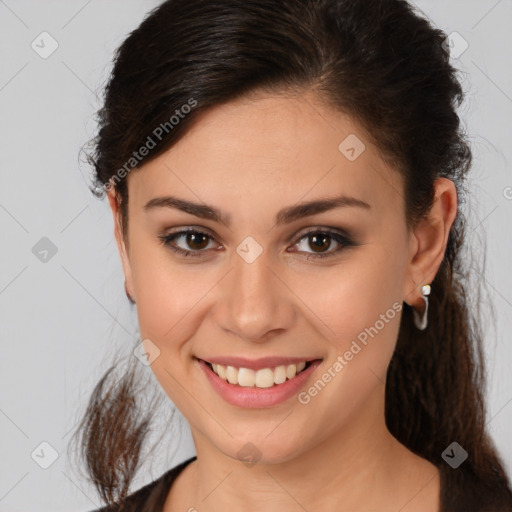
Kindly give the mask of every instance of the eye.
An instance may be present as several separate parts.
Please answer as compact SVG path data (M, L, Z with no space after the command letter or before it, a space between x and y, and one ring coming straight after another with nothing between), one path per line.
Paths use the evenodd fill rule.
M349 236L327 229L315 229L301 235L294 247L303 244L303 250L290 252L306 252L305 259L319 259L334 256L346 248L355 246L356 245ZM185 257L202 257L204 252L205 253L213 248L208 248L209 243L214 241L213 237L207 233L193 228L188 228L178 232L159 236L161 243L172 250L172 251ZM327 250L332 247L333 242L339 246L336 250ZM312 254L305 251L308 247L313 249ZM184 246L180 247L177 242L180 241Z
M159 236L161 242L175 252L184 256L200 257L202 252L206 252L209 241L214 239L207 233L192 229L186 229L178 232L167 235ZM185 248L177 246L176 241L181 239L185 246Z
M304 233L295 245L299 247L302 242L304 248L312 248L314 253L309 253L306 257L306 259L316 259L330 257L336 255L344 249L355 245L351 239L347 236L332 230L315 230ZM332 245L333 241L339 246L336 250L327 251Z

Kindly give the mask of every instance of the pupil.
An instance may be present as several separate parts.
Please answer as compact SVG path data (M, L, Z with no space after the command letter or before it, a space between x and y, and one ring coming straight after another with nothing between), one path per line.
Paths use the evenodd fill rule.
M189 233L188 235L187 233L187 243L191 246L196 249L200 249L205 247L208 244L204 242L207 242L207 238L205 234L198 233L198 234L193 233ZM203 244L197 241L203 238L203 243Z
M323 248L328 248L329 246L329 237L325 235L313 235L312 237L313 245L313 249L316 251L317 247L321 249L323 244ZM316 252L321 252L322 251L318 251Z

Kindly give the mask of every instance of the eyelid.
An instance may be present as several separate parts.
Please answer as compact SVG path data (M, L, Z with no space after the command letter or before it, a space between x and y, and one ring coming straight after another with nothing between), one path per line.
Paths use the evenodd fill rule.
M344 229L340 228L331 227L323 226L317 225L319 226L312 226L305 228L297 233L288 238L286 241L288 243L295 239L298 241L303 238L307 235L317 233L319 232L331 234L336 234L350 241L354 239L353 235L348 231Z

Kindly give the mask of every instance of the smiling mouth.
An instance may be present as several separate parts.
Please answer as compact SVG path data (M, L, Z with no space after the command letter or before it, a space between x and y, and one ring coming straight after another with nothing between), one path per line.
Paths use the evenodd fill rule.
M213 363L204 361L211 371L223 380L235 386L244 387L269 388L278 386L289 380L293 379L298 375L307 369L316 361L322 361L319 359L304 361L294 364L281 365L254 370L249 368L231 366Z

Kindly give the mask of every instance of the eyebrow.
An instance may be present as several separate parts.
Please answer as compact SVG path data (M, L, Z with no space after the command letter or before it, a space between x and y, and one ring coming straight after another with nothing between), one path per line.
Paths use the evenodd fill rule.
M305 202L282 209L277 213L275 223L277 226L293 222L299 219L328 211L332 209L344 207L356 207L371 210L371 206L364 201L353 197L343 195L337 197L321 199ZM144 210L147 211L157 208L170 208L180 210L198 217L221 223L228 227L230 226L230 216L215 208L206 204L201 204L178 198L171 196L155 197L148 201L144 206Z

